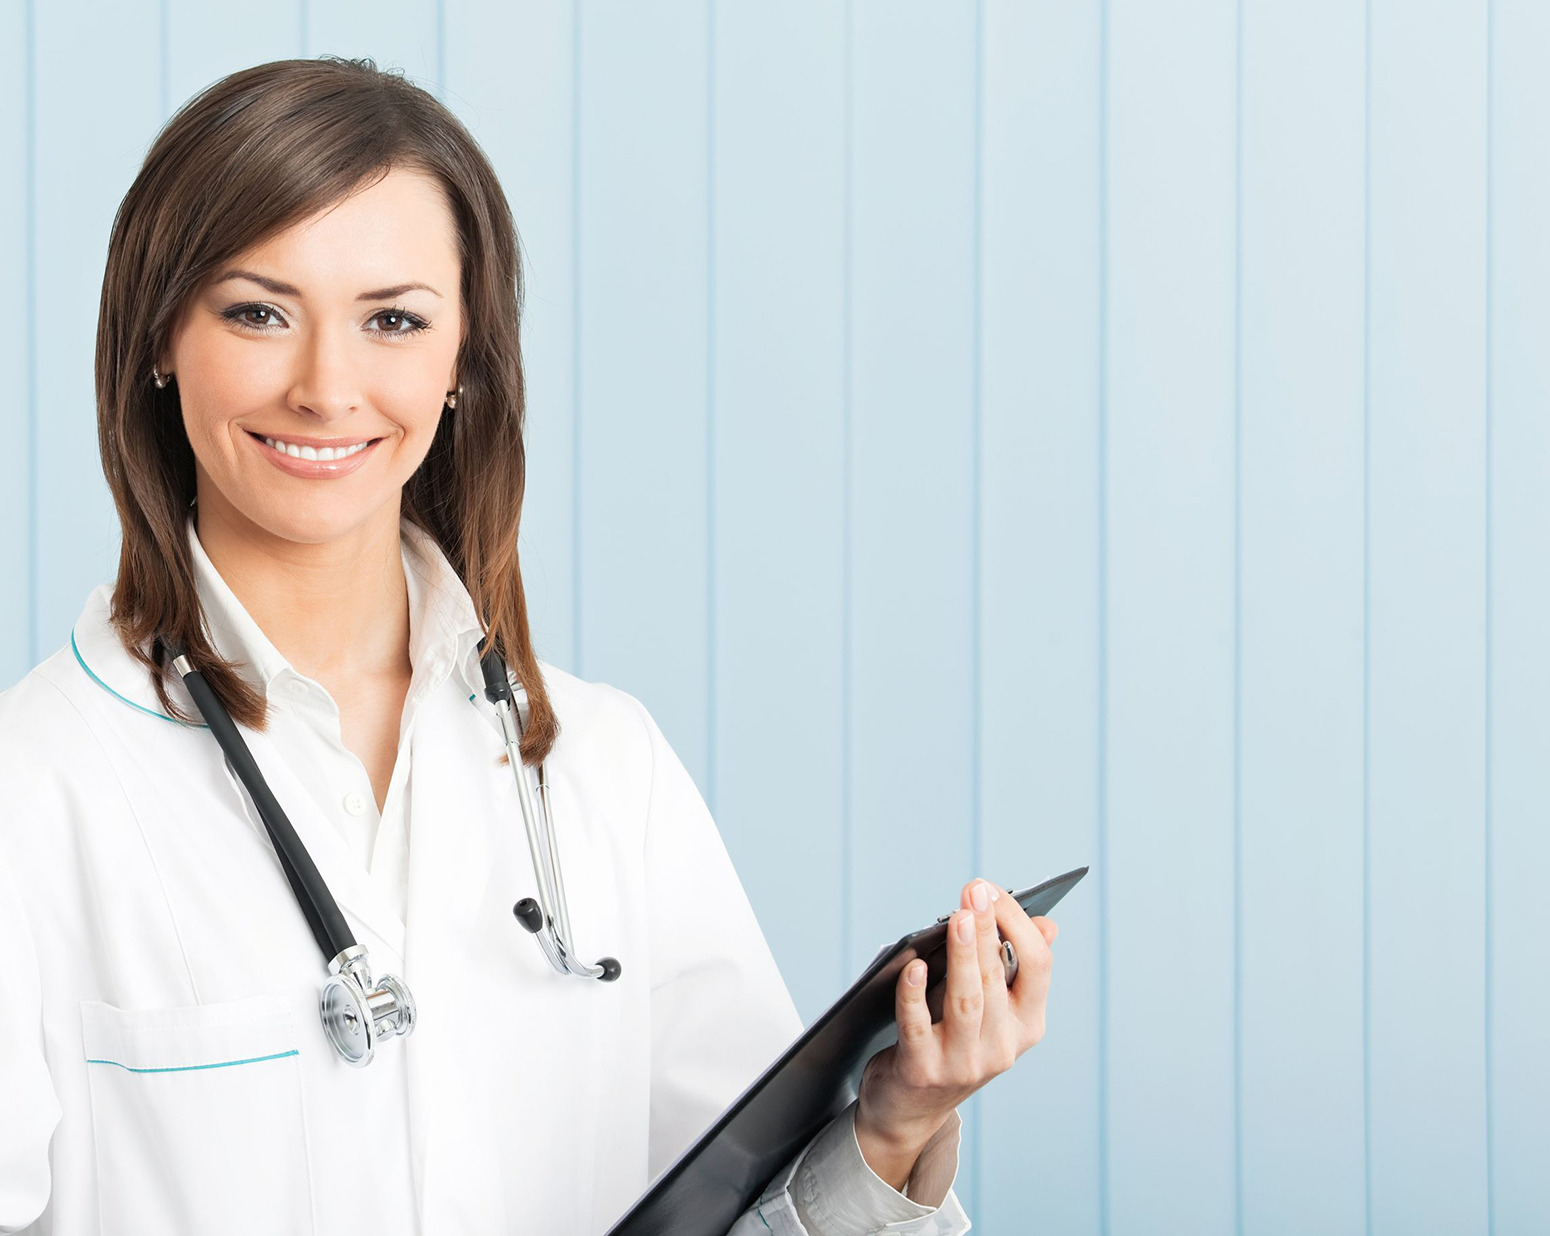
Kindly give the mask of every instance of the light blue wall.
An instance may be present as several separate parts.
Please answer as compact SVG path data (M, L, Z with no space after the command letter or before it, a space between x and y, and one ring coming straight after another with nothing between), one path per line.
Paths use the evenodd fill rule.
M491 153L509 190L527 253L533 473L524 547L541 656L643 698L705 791L803 1014L812 1018L885 940L950 907L973 873L1020 885L1089 862L1093 872L1055 915L1062 928L1046 1040L969 1105L960 1194L985 1233L1519 1233L1550 1230L1550 638L1550 173L1550 8L1536 0L992 0L958 3L358 3L48 5L9 0L0 9L0 282L8 289L0 521L0 677L9 682L61 643L88 590L114 570L116 530L97 459L92 404L93 325L110 218L158 124L190 93L233 68L292 54L370 55L436 87Z

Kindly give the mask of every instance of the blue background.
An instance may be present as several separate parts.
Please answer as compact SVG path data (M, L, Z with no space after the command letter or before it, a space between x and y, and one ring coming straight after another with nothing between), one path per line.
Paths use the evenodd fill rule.
M984 1233L1518 1233L1550 1230L1550 828L1550 420L1549 7L1534 0L1043 0L1039 2L509 3L0 3L0 364L10 395L0 406L0 680L11 682L63 642L89 588L112 576L117 532L97 457L91 380L95 321L109 221L156 129L187 96L233 68L299 54L371 55L436 89L490 153L510 194L528 261L532 462L524 551L541 657L637 694L652 710L707 796L804 1017L818 1013L884 941L950 907L974 873L1019 886L1089 862L1093 871L1062 906L1047 1037L968 1105L959 1192Z

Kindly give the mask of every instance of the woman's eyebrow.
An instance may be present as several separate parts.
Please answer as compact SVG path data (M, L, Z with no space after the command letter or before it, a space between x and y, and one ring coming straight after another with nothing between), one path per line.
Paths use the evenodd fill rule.
M242 269L232 269L223 274L213 282L217 284L236 279L245 279L260 285L272 294L298 297L302 296L301 290L293 285ZM357 297L358 301L390 299L412 290L426 290L439 297L441 293L429 285L421 282L408 282L362 293Z

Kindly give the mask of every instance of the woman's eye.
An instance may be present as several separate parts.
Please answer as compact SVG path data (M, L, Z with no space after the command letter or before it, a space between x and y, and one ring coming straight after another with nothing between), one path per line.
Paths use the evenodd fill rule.
M227 320L245 328L261 331L265 329L268 323L253 320L247 316L253 314L274 316L275 311L267 306L257 305L244 305L235 307L227 311L223 315Z
M397 335L409 335L418 333L428 327L427 323L422 319L401 309L381 310L372 320L381 320L387 324L379 333Z

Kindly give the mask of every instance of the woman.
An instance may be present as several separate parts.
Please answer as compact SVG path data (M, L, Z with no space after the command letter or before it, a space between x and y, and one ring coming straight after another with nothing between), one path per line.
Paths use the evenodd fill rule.
M109 246L96 354L100 446L124 535L117 579L91 593L66 645L0 698L0 1230L91 1232L602 1232L802 1028L704 802L648 712L632 697L536 660L516 550L524 474L518 242L498 180L468 133L430 95L365 60L268 63L227 77L185 105L159 136L118 212ZM973 880L951 925L947 1010L935 1026L909 966L896 992L901 1043L871 1060L859 1099L778 1172L733 1232L963 1232L969 1225L954 1197L959 1103L1042 1036L1054 925ZM230 715L378 976L391 972L413 987L413 1034L385 1037L366 1068L341 1060L318 1018L319 947L260 814L168 650L178 650ZM483 693L480 645L499 651L526 696L521 762L543 765L560 832L577 955L619 957L615 982L559 976L512 921L512 901L537 891L500 723ZM1009 993L997 962L997 929L1016 947L1022 968Z

